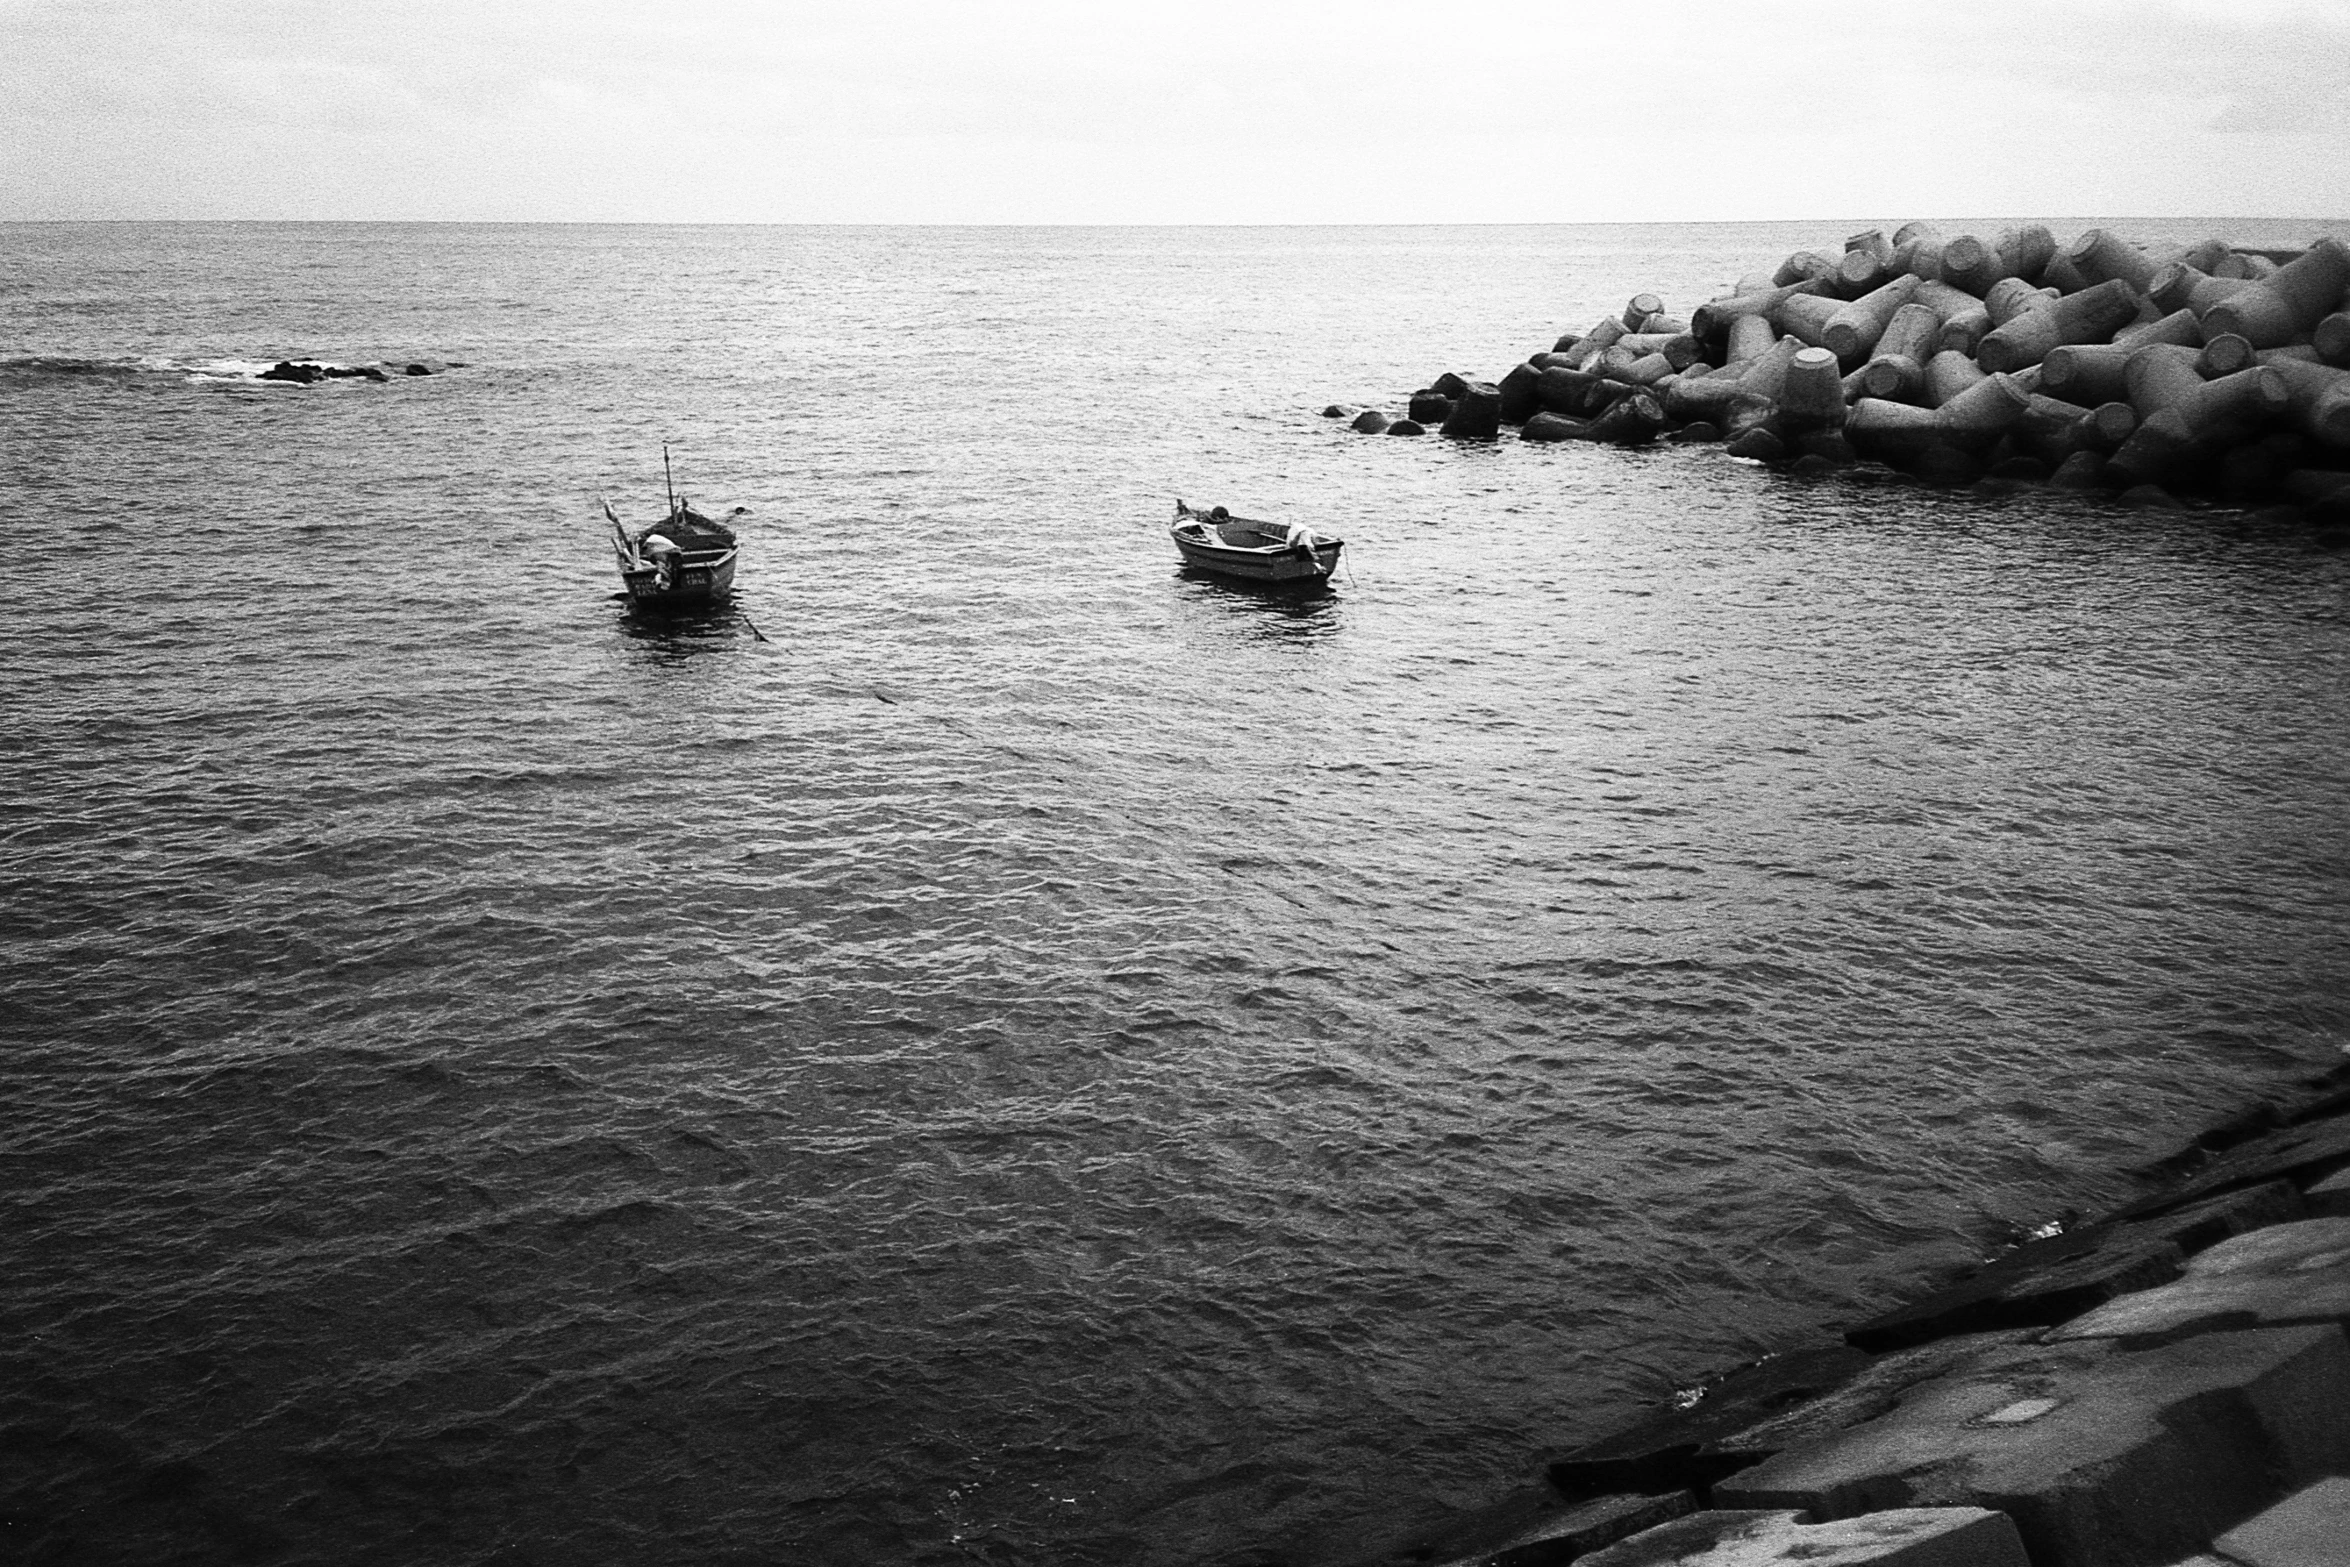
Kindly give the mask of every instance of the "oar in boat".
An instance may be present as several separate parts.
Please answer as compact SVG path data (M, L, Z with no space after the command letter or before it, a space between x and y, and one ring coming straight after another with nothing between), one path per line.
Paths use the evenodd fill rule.
M618 548L624 560L632 570L637 568L641 562L633 542L629 537L624 526L607 498L599 497L603 509L613 528Z

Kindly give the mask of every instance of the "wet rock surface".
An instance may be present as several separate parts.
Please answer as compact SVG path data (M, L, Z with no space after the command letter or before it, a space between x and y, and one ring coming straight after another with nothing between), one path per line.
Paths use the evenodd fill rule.
M2012 1522L2000 1513L1977 1508L1924 1508L1888 1511L1850 1520L1815 1522L1799 1511L1717 1511L1694 1514L1582 1558L1591 1567L1814 1567L2030 1567Z
M2248 1106L2148 1168L2149 1192L2114 1212L2029 1241L1917 1300L1709 1381L1673 1411L1558 1453L1530 1491L1361 1562L1363 1567L1424 1563L1615 1567L1823 1562L1923 1567L2337 1567L2350 1563L2350 1386L2350 1067L2311 1080L2297 1100ZM1606 1541L1591 1535L1609 1521L1646 1520Z

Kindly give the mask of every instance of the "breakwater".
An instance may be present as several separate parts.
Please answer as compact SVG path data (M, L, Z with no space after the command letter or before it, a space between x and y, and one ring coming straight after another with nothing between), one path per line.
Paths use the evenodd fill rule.
M1830 1561L1841 1567L2300 1567L2350 1561L2350 1307L2350 1066L2219 1124L2143 1173L2146 1194L2091 1222L2055 1227L1917 1300L1706 1381L1657 1418L1563 1450L1526 1491L1388 1545L1359 1567L1665 1567L1701 1561L1711 1567Z
M2103 228L2061 242L2045 225L2026 225L1986 238L1915 224L1851 235L1838 252L1799 250L1682 314L1656 293L1635 293L1622 311L1566 336L1490 381L1450 371L1411 394L1404 415L1331 405L1360 432L1492 439L1510 427L1526 442L1723 442L1729 454L1813 473L1871 460L1941 485L2037 483L2108 492L2133 505L2178 505L2182 497L2297 509L2328 531L2350 527L2350 250L2329 236L2296 250L2234 247L2219 237L2157 253Z

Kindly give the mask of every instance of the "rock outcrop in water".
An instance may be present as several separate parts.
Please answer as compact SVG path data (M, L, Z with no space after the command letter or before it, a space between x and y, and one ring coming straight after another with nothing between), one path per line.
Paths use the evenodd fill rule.
M2329 530L2350 530L2350 248L2327 236L2298 251L2238 250L2219 238L2156 253L2104 228L2063 241L2036 224L1987 237L1914 225L1850 236L1837 254L1801 250L1677 318L1656 294L1636 293L1621 313L1564 336L1490 383L1448 373L1411 396L1411 413L1455 439L1488 440L1513 427L1529 442L1721 439L1731 453L1813 474L1867 459L1937 484L2046 482L2155 505L2183 496L2298 509Z
M331 380L364 380L381 383L392 379L392 372L379 365L350 366L312 361L279 361L269 369L255 374L258 380L308 385ZM430 376L437 373L426 364L412 362L405 365L398 373L412 377Z

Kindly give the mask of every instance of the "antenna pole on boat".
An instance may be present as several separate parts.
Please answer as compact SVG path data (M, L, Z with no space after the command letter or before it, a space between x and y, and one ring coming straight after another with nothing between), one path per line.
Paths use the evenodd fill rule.
M670 515L674 515L677 509L677 504L671 472L669 449L665 441L663 448L664 462L665 490L667 492Z

